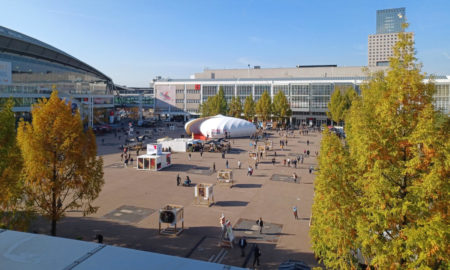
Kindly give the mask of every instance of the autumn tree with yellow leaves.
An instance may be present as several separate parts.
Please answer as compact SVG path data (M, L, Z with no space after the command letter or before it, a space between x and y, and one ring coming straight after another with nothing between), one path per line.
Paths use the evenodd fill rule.
M93 200L98 197L104 183L103 176L103 159L97 156L97 149L94 135L91 129L84 131L79 113L72 111L70 103L58 97L58 92L54 90L49 99L42 99L32 107L32 124L22 120L19 124L17 137L24 161L24 186L28 200L36 212L51 220L51 234L56 236L56 224L64 215L68 209L81 209L84 215L96 212L97 208L92 205Z
M332 151L321 152L319 160L320 168L316 183L317 186L313 208L313 225L311 232L314 250L328 268L335 269L352 269L356 267L355 261L377 269L449 269L449 216L450 142L449 138L450 122L448 115L443 115L436 111L432 103L435 88L432 81L424 82L426 77L422 73L414 55L414 46L410 33L400 33L398 42L394 48L394 56L390 61L390 67L386 74L381 73L373 74L371 80L362 87L362 98L354 100L345 118L346 128L346 136L345 147L338 147L334 138ZM350 219L354 221L350 224L342 220L348 215L345 209L351 209ZM328 136L334 135L324 135L324 143L330 144ZM318 215L332 214L325 218ZM335 196L342 193L346 196ZM328 252L324 251L328 244Z
M6 228L17 229L24 229L27 224L27 216L26 205L24 201L23 183L21 175L22 167L22 159L20 150L17 144L16 135L15 116L12 110L13 106L13 99L8 99L6 103L0 108L0 226Z

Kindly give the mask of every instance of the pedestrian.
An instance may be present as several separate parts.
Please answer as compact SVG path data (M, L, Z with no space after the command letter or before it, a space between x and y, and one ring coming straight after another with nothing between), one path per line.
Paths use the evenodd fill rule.
M238 165L238 169L241 169L241 162L239 159L237 165Z
M247 176L251 176L251 171L252 169L250 165L248 168Z
M229 163L227 159L225 164L227 169L229 168Z
M310 166L309 171L310 175L311 174L313 170L313 166Z
M258 162L255 162L255 169L259 168L258 167Z
M261 235L262 233L262 231L264 223L262 219L262 217L261 217L256 221L258 222L256 222L259 227L260 227L260 231L259 231Z
M178 186L179 186L181 182L181 178L179 174L177 174L177 179L176 177L177 185Z
M245 257L245 249L247 245L247 240L246 242L245 236L239 240L239 246L241 249L241 257Z
M310 151L308 149L307 151L307 155L309 158L310 154Z
M304 160L303 154L301 157L301 164L303 164Z
M297 183L297 181L298 177L296 173L294 171L293 176L294 182Z
M293 162L295 168L297 168L297 160L295 159L291 162Z
M288 140L286 138L285 143L285 145L288 146Z
M309 140L307 140L307 145L309 145Z
M274 167L276 160L275 158L272 158L272 163Z
M274 153L275 158L277 155L276 150Z
M286 159L283 159L283 166L286 166Z
M191 160L191 153L189 153L188 156L188 160Z
M122 151L121 156L121 161L123 161L123 160L124 155Z
M290 166L291 161L289 157L287 160L288 167L290 167Z
M203 153L203 148L200 152L200 156L202 157Z
M133 165L134 160L131 156L130 161L131 165Z
M295 206L293 206L293 211L294 217L297 221L298 218L298 216L297 207Z
M217 171L216 170L216 166L214 161L213 166L213 172Z
M99 242L98 243L102 244L103 242L103 235L101 234L97 234L95 239Z
M124 168L128 168L127 167L129 161L127 157L124 162Z

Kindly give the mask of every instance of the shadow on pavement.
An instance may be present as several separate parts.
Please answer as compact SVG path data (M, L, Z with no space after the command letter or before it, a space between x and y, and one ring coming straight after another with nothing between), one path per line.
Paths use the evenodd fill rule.
M237 188L261 188L262 186L262 184L236 184L232 187Z
M248 202L242 201L218 201L214 203L214 206L230 207L243 206L247 206Z

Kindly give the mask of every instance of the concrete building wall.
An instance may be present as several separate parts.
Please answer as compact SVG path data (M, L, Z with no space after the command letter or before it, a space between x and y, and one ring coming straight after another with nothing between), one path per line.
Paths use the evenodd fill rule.
M366 67L358 66L351 67L311 67L289 68L269 68L257 69L253 68L243 69L207 69L200 73L195 73L195 79L227 79L250 78L315 78L338 77L363 77L367 74L362 70ZM369 71L373 72L381 70L385 70L385 67L369 67Z
M368 40L368 66L372 68L380 65L384 66L388 66L389 62L389 58L393 56L393 48L399 39L398 38L398 33L390 33L386 34L379 34L369 35ZM406 34L411 34L413 41L414 39L414 33L411 32Z

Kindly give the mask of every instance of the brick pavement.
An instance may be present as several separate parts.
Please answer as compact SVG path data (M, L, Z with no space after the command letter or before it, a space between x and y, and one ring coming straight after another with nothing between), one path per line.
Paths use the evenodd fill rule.
M302 260L312 266L318 266L311 251L310 239L308 234L314 185L314 174L309 174L308 170L311 165L316 166L315 151L319 151L320 133L311 133L307 136L301 136L297 133L294 138L289 138L288 151L282 151L279 146L279 136L272 131L272 138L278 161L274 167L271 162L273 151L259 165L253 176L246 176L248 160L249 139L232 139L232 147L239 150L226 155L226 159L222 159L219 153L204 153L202 158L199 153L192 153L192 159L188 160L187 153L174 153L172 162L177 165L160 172L138 171L130 165L126 168L121 167L119 146L121 142L111 134L97 137L97 142L100 154L104 159L105 185L95 205L100 207L98 212L88 217L84 217L77 211L67 213L67 217L57 224L57 236L93 241L96 234L101 233L104 237L104 243L154 252L222 263L231 265L251 267L253 258L249 252L253 243L257 243L262 252L260 269L276 269L281 262L288 259ZM225 249L218 246L221 230L218 220L222 213L234 224L242 220L256 221L260 216L267 223L280 224L282 232L273 232L271 237L249 237L246 257L241 257L239 248ZM210 207L193 205L194 188L176 186L176 176L178 172L184 181L184 176L189 175L193 183L215 183L215 174L195 173L196 168L207 169L215 162L217 170L225 168L225 160L229 161L230 167L234 172L235 186L231 188L219 185L214 186L214 197L216 204ZM184 205L185 211L185 231L176 237L158 235L158 209L168 203ZM293 158L293 154L301 153L308 148L312 155L296 168L283 166L282 159ZM285 179L281 181L271 181L272 175L290 176L295 171L301 180L296 184ZM43 233L48 233L50 227L48 223L37 222L34 229ZM294 220L292 208L295 204L298 208L299 220ZM237 160L242 161L242 170L237 169ZM101 139L105 139L105 145L101 144ZM306 140L310 140L310 145L306 146ZM238 237L243 233L236 231ZM136 153L132 152L133 156L136 160ZM134 212L141 208L143 212ZM174 132L182 133L181 129Z

